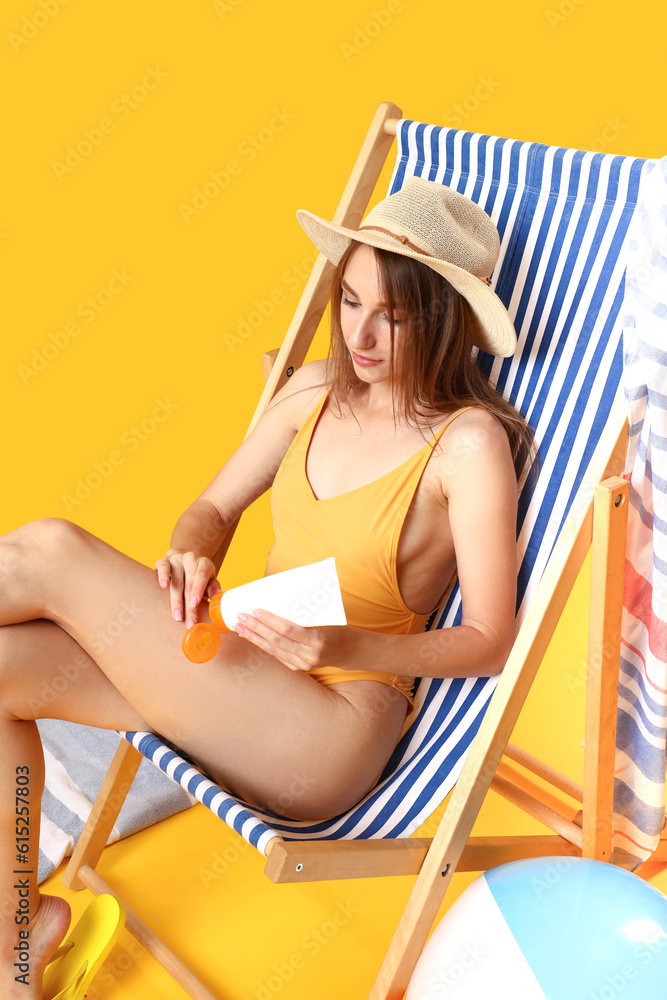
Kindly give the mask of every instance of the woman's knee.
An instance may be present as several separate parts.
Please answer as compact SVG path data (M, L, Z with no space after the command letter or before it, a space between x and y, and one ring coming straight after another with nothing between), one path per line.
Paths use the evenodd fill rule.
M21 568L27 569L33 565L32 558L49 561L59 558L61 554L70 554L78 545L85 543L86 537L92 537L86 531L67 519L56 517L43 517L30 522L2 536L5 569L11 571L19 572Z
M84 541L87 532L63 518L44 517L30 522L0 536L0 596L5 591L5 600L0 599L0 606L13 609L20 614L27 614L30 619L49 617L45 601L48 582L57 579L57 575L50 571L58 567L63 559L70 558ZM11 620L9 609L4 621Z
M57 517L43 517L30 522L24 526L26 530L25 535L26 542L40 547L48 551L56 550L62 547L69 548L75 542L83 540L88 533L83 529L68 519Z
M83 538L87 533L81 528L67 519L58 517L42 517L26 523L0 536L0 540L8 550L41 550L52 551L62 546L71 546L72 542Z

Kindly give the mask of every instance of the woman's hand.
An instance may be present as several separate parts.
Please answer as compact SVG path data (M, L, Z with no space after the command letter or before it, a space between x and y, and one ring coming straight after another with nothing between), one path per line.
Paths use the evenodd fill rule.
M156 561L155 567L159 584L164 589L170 586L170 601L173 618L178 621L183 621L187 615L187 627L197 624L197 609L204 596L209 599L222 590L216 578L216 569L214 563L207 557L197 556L193 551L183 552L177 549L169 549L165 556Z
M238 622L235 628L239 635L273 656L292 670L305 671L324 666L350 667L359 654L359 644L364 630L345 625L303 627L264 609L259 609L247 614L242 613L237 616Z

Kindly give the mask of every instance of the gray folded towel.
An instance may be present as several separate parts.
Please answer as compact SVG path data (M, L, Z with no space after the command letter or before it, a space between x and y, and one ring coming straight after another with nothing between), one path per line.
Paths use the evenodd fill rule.
M38 882L42 881L58 867L64 858L70 854L81 833L119 743L120 738L117 732L58 720L38 720L38 725L44 748L46 775L42 804L42 820L40 833ZM141 763L108 842L112 843L191 806L197 800L144 758Z

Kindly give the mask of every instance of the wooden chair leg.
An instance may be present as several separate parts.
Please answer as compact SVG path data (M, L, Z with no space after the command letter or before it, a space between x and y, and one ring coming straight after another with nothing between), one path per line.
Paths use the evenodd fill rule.
M630 483L619 477L611 477L598 485L595 491L593 540L590 599L588 658L587 662L582 857L610 862L612 858L612 837L615 749L625 548Z
M79 871L84 865L95 869L142 759L142 754L121 737L120 743L69 863L62 878L64 884L74 890L81 890L87 886L79 877Z

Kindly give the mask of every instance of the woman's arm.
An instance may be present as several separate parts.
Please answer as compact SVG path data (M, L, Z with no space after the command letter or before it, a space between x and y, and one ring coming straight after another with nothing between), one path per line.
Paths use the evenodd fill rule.
M173 530L170 543L170 550L191 551L201 556L206 556L214 563L217 575L221 562L215 560L231 522L225 522L219 508L211 501L200 495L180 516Z
M501 671L512 647L515 631L517 562L516 555L517 484L507 436L501 424L487 411L475 407L452 424L443 461L442 491L455 550L462 606L462 624L413 636L378 636L378 642L373 644L383 670L415 676L453 677L497 674Z
M315 361L302 366L274 397L253 430L232 454L211 482L183 513L174 527L169 550L155 565L161 587L170 587L172 613L177 620L183 620L187 608L189 625L197 621L196 609L205 595L210 596L221 589L214 581L221 565L225 550L224 542L228 531L244 510L269 488L303 418L303 412L316 392L315 388L323 373L323 362Z

